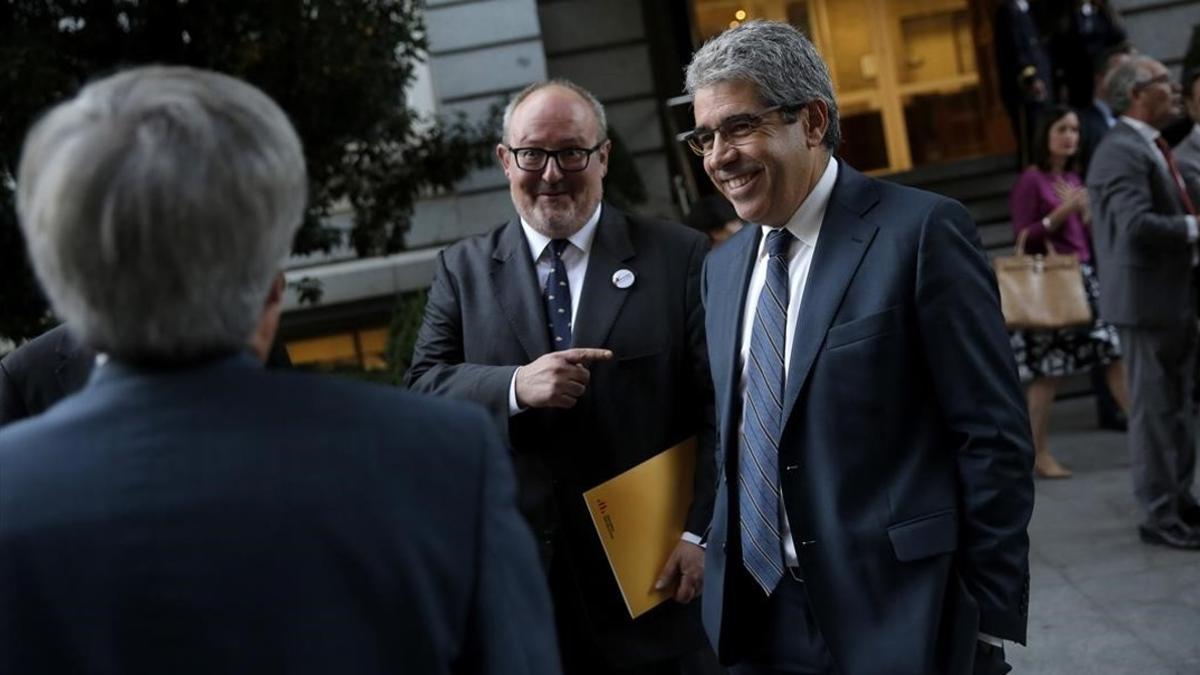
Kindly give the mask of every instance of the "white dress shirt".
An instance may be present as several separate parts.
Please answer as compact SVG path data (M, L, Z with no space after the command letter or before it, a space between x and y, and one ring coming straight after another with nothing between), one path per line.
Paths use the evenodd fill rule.
M796 327L801 310L808 274L822 223L838 172L838 161L831 157L822 176L801 205L784 226L795 236L788 253L788 279L789 287L784 355L785 385ZM772 228L761 225L762 233L746 296L741 339L741 374L738 385L743 404L743 416L749 408L745 400L746 370L758 301L764 286L769 258L766 249L766 236ZM786 566L798 568L798 559L781 492L780 499L781 538ZM738 438L740 443L743 419L739 421Z

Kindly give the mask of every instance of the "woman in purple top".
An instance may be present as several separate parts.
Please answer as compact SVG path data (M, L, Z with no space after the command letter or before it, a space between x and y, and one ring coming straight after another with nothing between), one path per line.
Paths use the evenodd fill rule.
M1128 398L1117 333L1111 325L1099 320L1097 311L1098 283L1093 265L1089 223L1090 217L1087 192L1076 170L1079 139L1079 123L1076 114L1067 106L1051 106L1039 114L1032 151L1034 163L1019 178L1010 195L1010 210L1015 234L1026 233L1026 253L1045 253L1049 242L1057 253L1073 253L1079 258L1089 302L1095 319L1091 325L1068 329L1014 331L1011 339L1022 381L1028 382L1027 398L1035 446L1035 473L1045 478L1066 478L1072 474L1054 458L1047 446L1047 429L1050 409L1060 378L1106 364L1107 383L1121 410L1128 410Z

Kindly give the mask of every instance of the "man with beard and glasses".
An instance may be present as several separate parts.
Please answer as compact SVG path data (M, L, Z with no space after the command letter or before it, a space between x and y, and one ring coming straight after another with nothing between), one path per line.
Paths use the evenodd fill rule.
M522 508L539 538L555 605L564 669L567 673L694 674L715 663L700 626L698 604L703 574L701 538L709 524L714 487L711 387L705 354L699 280L708 238L686 227L622 213L601 199L610 150L603 107L589 92L568 81L535 83L516 95L505 110L503 140L495 150L509 182L517 217L492 231L454 244L440 255L407 381L413 389L474 401L486 407L513 450ZM674 598L635 619L630 619L581 494L693 435L699 438L693 497L680 540L661 571L660 584L675 586Z

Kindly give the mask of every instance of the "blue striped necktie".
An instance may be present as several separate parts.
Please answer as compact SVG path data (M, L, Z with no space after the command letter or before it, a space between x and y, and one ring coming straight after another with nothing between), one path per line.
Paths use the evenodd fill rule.
M787 307L789 298L788 253L794 236L783 227L768 233L766 240L768 255L765 282L758 300L750 342L749 359L746 370L745 403L738 468L742 558L745 568L768 595L773 592L784 572L784 560L780 532L780 504L778 454L784 390Z
M551 270L548 276L544 296L550 334L552 351L567 349L571 344L572 331L571 318L571 295L567 273L562 258L562 254L569 243L568 239L553 239L549 244L551 259Z

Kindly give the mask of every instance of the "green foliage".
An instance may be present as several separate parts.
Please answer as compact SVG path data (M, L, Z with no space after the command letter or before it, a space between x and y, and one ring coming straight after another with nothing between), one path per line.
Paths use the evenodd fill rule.
M393 384L400 384L411 363L412 355L428 299L428 290L424 289L401 294L398 298L390 325L386 359Z
M427 45L420 0L43 0L0 0L0 141L0 299L0 334L15 338L35 334L45 325L46 309L29 277L11 206L11 181L24 133L42 110L74 93L88 81L127 66L145 63L185 64L229 73L254 83L274 98L288 113L303 139L311 182L311 204L294 247L299 254L329 249L338 243L338 233L319 224L335 204L348 202L354 211L353 246L361 256L401 250L415 200L423 193L448 188L471 168L490 160L491 129L469 127L461 119L435 124L419 119L406 105L405 90Z

